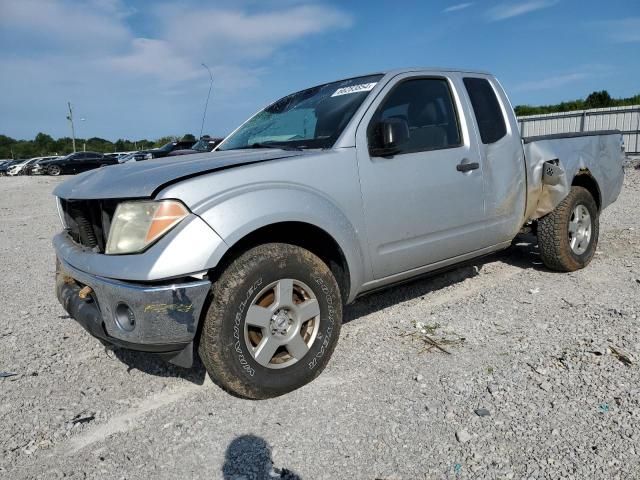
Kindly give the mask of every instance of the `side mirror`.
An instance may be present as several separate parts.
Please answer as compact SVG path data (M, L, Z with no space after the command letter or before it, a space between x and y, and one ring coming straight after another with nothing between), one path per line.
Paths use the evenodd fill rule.
M409 128L406 120L399 118L390 118L384 120L377 124L374 130L373 140L370 146L370 156L391 156L401 151L401 147L409 140Z

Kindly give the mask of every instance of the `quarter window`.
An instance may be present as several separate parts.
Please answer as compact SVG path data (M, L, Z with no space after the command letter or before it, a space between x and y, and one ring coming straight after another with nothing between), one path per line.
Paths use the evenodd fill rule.
M476 78L468 77L463 79L466 88L470 98L478 126L481 138L483 144L488 144L495 143L506 135L506 124L496 94L488 80L481 78Z
M378 109L370 125L369 132L369 145L375 148L379 140L374 128L383 120L391 118L397 118L406 121L409 129L409 140L401 146L398 154L410 153L456 147L461 146L461 136L456 112L447 80L442 78L423 78L409 80L402 82L393 89Z

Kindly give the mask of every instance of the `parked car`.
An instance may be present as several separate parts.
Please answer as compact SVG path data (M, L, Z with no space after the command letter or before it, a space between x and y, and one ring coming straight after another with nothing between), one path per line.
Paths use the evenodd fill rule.
M136 152L128 151L126 152L122 152L104 153L105 157L115 159L120 163L120 160L125 157Z
M26 160L23 159L19 160L12 160L4 161L0 166L0 176L7 176L7 171L13 166L25 161Z
M596 253L600 212L616 200L622 187L624 154L619 131L541 136L523 139L506 94L493 75L465 70L405 69L332 82L286 96L253 116L217 147L216 153L188 160L167 158L152 162L136 162L71 179L55 188L64 231L53 238L57 259L57 295L65 310L92 334L107 343L160 354L179 365L190 366L196 351L213 380L233 394L251 398L267 398L290 392L317 377L328 362L338 340L344 306L363 294L508 248L522 228L537 232L540 258L549 269L567 272L586 267Z
M186 141L182 140L180 141L175 141L167 143L161 147L152 149L144 150L135 153L134 157L136 161L158 158L162 158L168 156L172 152L178 150L190 149L197 141Z
M26 166L23 170L22 174L27 175L38 175L43 173L43 170L40 164L43 162L56 159L61 158L61 156L50 156L48 157L40 157L34 162Z
M22 161L11 166L7 169L6 174L9 176L23 175L26 174L25 170L31 165L43 157L36 157L34 158Z
M202 136L193 146L188 149L184 149L174 150L169 153L168 156L190 155L190 154L210 152L223 141L223 138L215 138L208 136Z
M138 152L132 152L128 154L122 156L118 158L118 163L126 163L131 162L140 161L152 158L152 155L144 151Z
M117 159L105 157L103 154L95 152L76 152L60 158L40 162L40 166L46 174L55 176L63 174L74 174L109 165L119 164Z

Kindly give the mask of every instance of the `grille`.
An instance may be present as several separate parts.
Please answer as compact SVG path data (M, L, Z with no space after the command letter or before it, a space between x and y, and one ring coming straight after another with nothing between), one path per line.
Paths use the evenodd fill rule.
M117 205L117 201L109 200L68 200L60 199L60 203L64 216L67 231L73 240L77 243L98 253L104 253L111 222Z

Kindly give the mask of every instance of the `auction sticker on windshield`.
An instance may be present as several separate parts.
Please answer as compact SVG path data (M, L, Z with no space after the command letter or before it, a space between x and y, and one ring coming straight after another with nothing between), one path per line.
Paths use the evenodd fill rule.
M377 82L373 82L375 83L370 83L354 85L337 89L331 96L332 97L349 94L370 91L374 88Z

